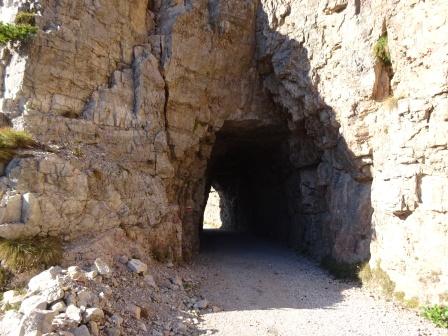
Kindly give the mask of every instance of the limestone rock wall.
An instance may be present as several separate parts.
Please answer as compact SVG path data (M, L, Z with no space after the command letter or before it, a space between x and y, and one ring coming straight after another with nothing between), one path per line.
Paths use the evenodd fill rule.
M446 58L448 47L446 41L448 4L443 1L424 2L420 1L393 2L381 1L262 1L264 21L261 32L263 42L259 54L262 61L269 60L275 71L265 79L265 86L273 93L276 100L288 110L293 120L300 120L313 113L325 125L330 124L339 129L337 137L323 136L326 141L336 141L336 148L330 149L325 143L317 144L324 151L323 158L318 167L317 183L310 182L307 186L326 185L331 217L323 224L333 228L342 227L333 248L339 253L352 244L343 240L351 239L347 225L352 221L362 222L369 218L370 203L373 211L370 250L370 267L384 269L395 284L395 291L405 293L408 298L414 297L435 302L446 300L448 275L446 266L448 234L446 205L447 173L447 105L448 65ZM392 63L391 98L384 102L375 102L372 95L376 77L372 48L377 38L387 30ZM301 52L303 57L291 57L292 49ZM357 249L368 249L366 238ZM347 166L347 154L352 164Z
M30 43L0 47L0 100L3 124L27 130L42 144L38 151L22 151L4 167L1 179L0 236L10 238L26 235L62 235L66 241L120 227L171 257L187 257L197 249L199 229L209 183L207 169L216 134L227 120L240 124L241 129L286 124L289 133L288 172L285 183L293 245L300 245L317 258L330 257L338 262L355 263L370 258L371 267L380 266L406 296L434 302L447 300L447 175L448 81L447 4L444 0L394 2L382 1L200 0L186 1L108 0L96 1L68 0L5 1L0 7L0 18L11 23L19 9L37 10L38 33ZM372 56L372 47L378 37L387 30L394 74L389 84ZM386 105L372 98L380 76L394 98Z

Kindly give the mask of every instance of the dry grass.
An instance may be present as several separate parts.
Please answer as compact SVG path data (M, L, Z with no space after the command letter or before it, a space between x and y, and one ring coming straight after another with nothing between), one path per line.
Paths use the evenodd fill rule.
M1 267L0 268L0 290L4 290L5 289L9 279L9 273L5 268Z
M7 267L14 271L21 272L34 269L41 267L47 267L59 264L62 258L62 245L59 239L48 237L46 238L33 238L10 240L4 239L0 241L0 259L2 259Z
M380 267L380 261L378 261L376 267L372 268L367 264L362 267L358 273L358 277L363 284L372 284L375 286L379 287L387 298L391 298L394 294L395 287L395 283L391 280L387 273Z
M382 101L383 105L386 109L389 112L394 110L398 108L398 104L399 98L392 96L390 96L386 98Z
M17 131L10 128L2 128L0 131L0 161L7 161L11 159L15 154L17 149L24 148L31 148L37 145L36 143L30 135L23 131Z
M19 11L16 16L15 19L14 23L17 25L26 25L35 26L36 22L36 19L35 21L36 14L31 12Z

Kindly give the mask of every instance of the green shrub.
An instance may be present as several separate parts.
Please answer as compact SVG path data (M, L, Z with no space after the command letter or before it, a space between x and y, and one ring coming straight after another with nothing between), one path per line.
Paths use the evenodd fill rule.
M35 147L36 143L29 134L23 131L17 131L10 128L4 128L0 130L0 161L6 161L11 159L14 155L17 149L22 148L30 148Z
M36 13L21 11L17 13L15 20L15 24L18 25L26 25L35 26L35 19Z
M388 45L388 38L387 33L386 33L381 36L378 39L375 44L373 48L373 53L376 59L380 61L384 64L390 66L391 64L391 58Z
M439 327L444 328L448 328L448 306L436 305L432 306L423 308L423 313L422 311L423 316L429 320L430 320L436 325Z
M9 240L5 239L0 240L0 259L2 259L7 267L17 272L21 272L38 268L42 266L45 267L53 266L59 264L62 258L62 245L59 239L48 237L46 238L33 238Z
M24 41L31 37L37 32L37 28L29 24L19 24L15 25L15 24L4 23L0 22L0 45L3 45L10 41Z

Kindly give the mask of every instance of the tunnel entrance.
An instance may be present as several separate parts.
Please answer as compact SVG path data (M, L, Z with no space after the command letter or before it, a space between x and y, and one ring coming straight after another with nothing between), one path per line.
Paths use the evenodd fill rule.
M236 122L226 122L222 128L217 134L208 169L208 185L207 190L209 199L207 203L209 207L205 209L203 228L213 228L228 232L250 233L259 236L275 240L287 241L290 233L291 219L289 215L286 182L292 171L292 167L289 162L288 129L280 124L274 125L252 126L248 123ZM211 222L217 223L217 211L222 225L210 225ZM216 198L219 198L219 208L217 204Z

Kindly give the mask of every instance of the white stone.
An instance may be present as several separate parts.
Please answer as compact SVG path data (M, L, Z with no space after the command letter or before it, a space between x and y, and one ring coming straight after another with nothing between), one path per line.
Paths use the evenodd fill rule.
M20 307L19 312L24 314L25 315L29 315L33 310L37 309L42 310L46 310L47 306L47 299L44 297L40 295L34 295L25 299L22 303Z
M77 307L74 305L70 305L66 308L66 312L65 313L67 317L68 318L78 323L80 323L82 319L81 314L81 309Z
M100 275L102 275L106 277L110 277L112 273L112 270L106 262L99 258L97 258L94 263L96 269Z
M33 292L48 288L53 286L53 285L57 283L58 285L57 277L62 271L61 267L55 266L57 267L52 267L45 271L35 276L29 281L28 286L29 290Z

